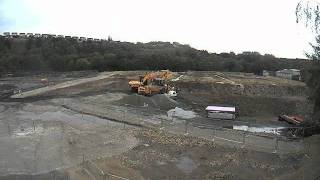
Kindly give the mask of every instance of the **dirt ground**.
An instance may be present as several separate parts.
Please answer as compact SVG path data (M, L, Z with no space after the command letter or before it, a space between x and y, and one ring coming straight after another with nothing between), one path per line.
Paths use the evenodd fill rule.
M228 144L242 140L242 133L238 131L215 132L214 136L211 131L193 127L193 123L218 128L231 127L235 125L244 125L256 127L289 127L286 123L277 121L277 116L282 113L302 115L308 118L312 108L312 102L307 98L308 90L304 83L271 77L257 77L251 74L210 72L185 72L175 73L172 83L178 90L179 96L173 99L163 95L147 97L137 95L129 91L127 82L131 79L135 79L144 72L139 71L127 72L118 71L99 74L95 72L47 73L7 77L0 79L0 88L2 92L0 102L0 179L92 179L97 176L97 169L128 179L303 179L315 179L319 177L319 136L314 136L298 141L290 141L278 145L283 148L281 153L273 153L274 139L253 136L248 137L253 146L230 146L223 142L213 141L212 137L219 136L230 139L235 138ZM240 117L235 121L213 121L207 118L204 112L205 107L213 104L227 104L236 106L240 112ZM10 98L18 89L29 96L14 99ZM51 84L46 89L39 79L47 77ZM268 147L262 151L258 149L254 145Z
M150 130L140 130L136 132L136 137L140 139L139 145L127 152L118 156L99 160L95 162L100 168L111 173L120 175L125 178L132 179L213 179L314 179L319 178L319 160L315 160L319 146L307 155L301 154L290 154L282 155L252 151L246 149L228 148L203 139L191 137L169 135L164 133ZM66 170L72 176L82 173L79 167ZM314 167L309 169L306 167Z

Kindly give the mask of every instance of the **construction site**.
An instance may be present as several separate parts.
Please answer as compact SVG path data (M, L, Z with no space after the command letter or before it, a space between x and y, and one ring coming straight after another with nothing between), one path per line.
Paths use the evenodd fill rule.
M157 72L137 71L112 71L99 73L95 71L61 72L47 72L16 74L8 74L0 79L0 179L7 180L42 180L51 179L64 180L151 179L287 179L320 179L319 163L320 139L316 131L317 127L300 125L311 120L313 103L309 96L309 90L304 82L268 76L259 76L249 73L240 73L205 71L171 72L166 70ZM226 107L231 108L232 113L228 113Z

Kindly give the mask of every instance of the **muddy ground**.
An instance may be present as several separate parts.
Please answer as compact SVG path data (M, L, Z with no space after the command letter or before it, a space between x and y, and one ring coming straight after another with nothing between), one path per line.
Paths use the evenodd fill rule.
M243 125L259 127L289 127L286 123L277 121L277 116L282 113L309 116L312 108L312 102L308 100L308 90L304 83L271 77L257 77L251 74L208 72L187 72L175 73L174 80L170 83L178 89L179 96L173 99L163 95L149 97L139 96L129 91L128 80L137 78L142 72L106 72L101 74L107 78L81 83L69 83L74 85L48 91L25 98L10 99L14 89L24 92L44 86L39 79L44 77L48 78L51 88L60 83L81 78L92 77L102 75L95 72L74 72L70 73L54 73L5 77L0 80L0 87L4 92L1 97L0 113L0 179L93 179L89 176L96 176L96 170L85 166L83 162L89 161L103 170L128 179L302 179L314 179L320 176L318 167L319 137L313 136L302 140L283 142L278 152L274 153L274 139L261 137L250 139L251 146L231 146L223 141L213 141L212 132L194 127L191 124L199 124L217 128L228 127L235 125ZM227 104L236 106L240 112L240 117L235 121L213 121L207 118L203 110L206 106L212 104ZM215 135L237 141L243 139L237 131L216 132ZM184 126L189 122L189 132ZM263 151L256 147L265 145Z

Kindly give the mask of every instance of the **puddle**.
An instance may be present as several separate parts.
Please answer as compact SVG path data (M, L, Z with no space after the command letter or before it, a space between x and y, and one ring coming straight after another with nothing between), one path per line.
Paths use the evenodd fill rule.
M168 116L168 118L176 117L184 119L191 119L196 117L196 113L195 113L192 111L187 111L181 108L177 107L174 109L172 109L167 112Z
M196 169L198 166L199 165L195 164L193 160L186 156L182 156L184 157L179 158L176 164L177 168L186 174L188 174L192 173L192 171Z
M163 161L156 161L156 164L162 166L162 165L166 165L167 163Z
M285 129L285 127L257 127L241 126L233 126L233 129L238 130L246 131L256 133L266 133L271 134L280 135L283 129Z

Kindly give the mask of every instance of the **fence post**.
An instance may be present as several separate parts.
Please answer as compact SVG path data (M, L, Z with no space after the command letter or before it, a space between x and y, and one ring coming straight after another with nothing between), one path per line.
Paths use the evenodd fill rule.
M188 135L188 122L189 121L185 120L185 134L183 135Z
M159 118L161 119L161 129L163 126L163 118Z
M273 153L277 153L278 149L278 137L276 137L275 140L276 140L275 144L275 148L273 152Z
M82 155L82 167L84 170L85 166L85 157L83 153Z
M246 132L245 130L243 133L243 143L241 147L242 148L246 147L245 146Z
M214 143L215 139L215 128L211 129L213 130L213 136L212 140Z
M33 119L33 129L35 132L35 123Z
M171 116L173 117L171 117L172 119L172 123L174 120L175 110L174 110Z
M7 126L8 124L8 134L10 137L11 133L10 124L8 122Z
M310 143L305 140L305 128L303 128L303 138L302 136L303 143L305 147L305 154L308 155L310 154Z
M123 113L124 113L123 116L123 129L125 129L126 115L126 110L124 110Z

